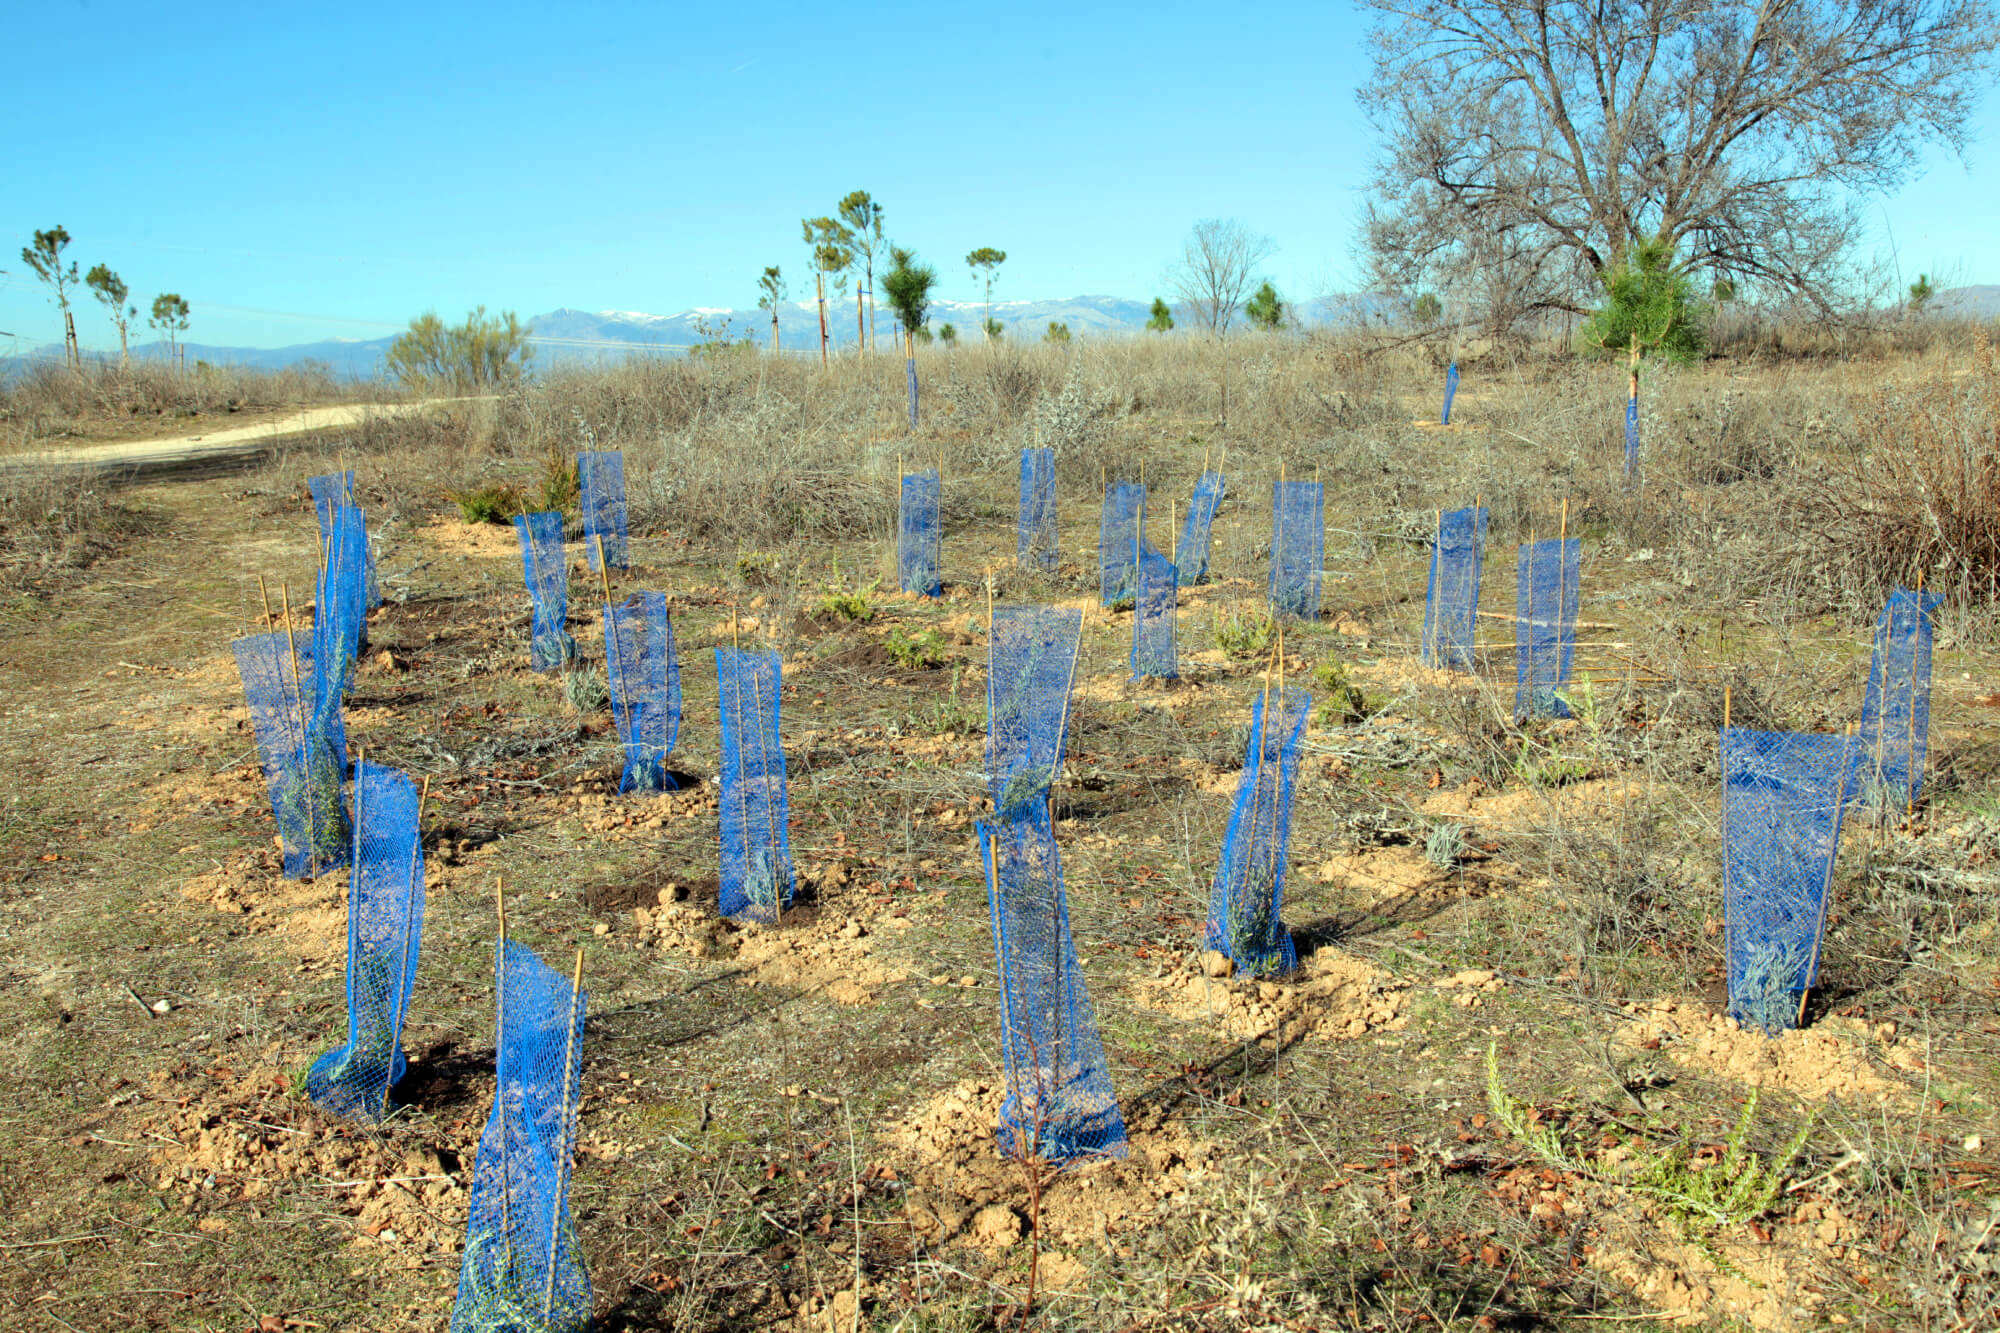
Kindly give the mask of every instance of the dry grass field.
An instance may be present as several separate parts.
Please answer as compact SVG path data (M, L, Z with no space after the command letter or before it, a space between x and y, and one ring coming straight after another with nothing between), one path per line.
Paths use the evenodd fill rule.
M901 361L817 365L738 355L550 374L501 399L314 436L254 472L128 487L12 477L0 495L0 1020L14 1068L0 1110L0 1326L25 1329L445 1329L458 1275L473 1151L492 1096L494 888L505 877L512 934L555 961L581 946L590 997L573 1202L602 1330L1990 1328L2000 1297L2000 379L1989 345L1963 330L1912 346L1750 340L1699 367L1648 373L1643 484L1623 484L1618 368L1493 350L1467 362L1450 428L1435 426L1440 366L1425 350L1327 338L1149 341L924 352L924 426L904 432ZM283 881L230 639L261 628L258 576L306 601L318 553L307 476L353 466L386 590L346 715L368 758L426 778L427 917L397 1114L381 1129L330 1119L302 1096L303 1070L344 1033L345 876ZM992 1147L1001 1084L993 948L979 857L987 577L999 598L1085 607L1068 765L1053 795L1073 929L1131 1139L1132 1156L1056 1176L1028 1237L1028 1179ZM1881 598L1922 571L1940 591L1928 791L1910 817L1848 829L1807 1027L1773 1042L1722 1019L1717 743L1727 689L1737 725L1836 732L1858 717ZM559 676L528 671L528 606L512 527L464 524L448 494L502 482L530 490L585 439L626 453L635 567L613 587L671 595L682 663L681 793L620 799L610 714L574 710ZM1264 659L1231 653L1263 616L1271 482L1280 469L1327 483L1323 615L1286 633L1286 675L1322 705L1304 739L1284 912L1302 967L1275 983L1214 978L1200 965L1199 931ZM798 908L770 930L716 919L716 642L780 648ZM1094 558L1100 481L1145 474L1158 545L1206 458L1225 460L1210 583L1181 592L1179 683L1129 682L1130 615L1098 609ZM1584 706L1565 722L1512 722L1513 545L1563 525L1583 542ZM1415 656L1434 513L1479 498L1492 510L1478 674L1428 671ZM897 462L945 467L944 598L892 592ZM1016 456L1037 440L1057 447L1063 563L1050 580L1014 570ZM44 387L3 410L39 443L93 438L94 405ZM597 592L572 546L571 629L589 659L604 656ZM828 598L860 591L872 619L845 618Z

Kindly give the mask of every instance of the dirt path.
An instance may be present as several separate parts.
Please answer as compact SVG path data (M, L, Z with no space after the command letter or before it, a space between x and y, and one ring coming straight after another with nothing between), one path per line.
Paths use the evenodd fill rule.
M0 461L0 470L43 468L79 469L121 478L175 474L194 475L262 456L279 439L316 431L355 426L371 415L397 417L441 404L470 400L462 398L439 398L410 403L376 404L346 404L311 408L247 426L124 443L114 443L22 454Z

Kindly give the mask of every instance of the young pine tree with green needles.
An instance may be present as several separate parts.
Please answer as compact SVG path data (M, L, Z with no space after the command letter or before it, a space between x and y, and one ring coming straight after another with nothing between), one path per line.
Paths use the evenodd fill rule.
M1604 354L1628 356L1629 397L1637 400L1641 359L1648 352L1678 364L1695 361L1705 348L1705 308L1685 271L1676 266L1673 249L1667 242L1655 240L1640 244L1622 262L1605 273L1606 298L1582 331L1585 342Z
M1155 297L1151 306L1146 326L1149 331L1161 333L1169 331L1175 327L1175 322L1170 308L1163 298Z

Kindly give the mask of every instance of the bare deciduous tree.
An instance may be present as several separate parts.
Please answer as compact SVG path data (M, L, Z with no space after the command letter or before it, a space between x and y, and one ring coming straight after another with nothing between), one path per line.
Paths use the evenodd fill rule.
M1360 100L1385 140L1364 235L1376 283L1401 293L1441 286L1480 310L1495 331L1538 312L1580 309L1598 294L1597 279L1643 241L1665 242L1688 270L1825 305L1839 292L1859 225L1857 199L1896 187L1927 140L1962 149L1971 108L1987 80L1999 32L1989 0L1569 0L1367 0L1379 15L1372 35L1374 73Z
M1251 232L1239 221L1210 218L1196 223L1185 245L1182 258L1170 273L1170 280L1189 317L1215 335L1223 334L1253 285L1256 268L1276 250L1270 238Z

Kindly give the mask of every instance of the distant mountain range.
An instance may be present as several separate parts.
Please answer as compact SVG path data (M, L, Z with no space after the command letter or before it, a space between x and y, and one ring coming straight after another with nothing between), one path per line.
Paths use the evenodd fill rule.
M623 359L634 354L674 354L713 338L748 339L768 347L772 317L766 309L695 308L670 315L625 311L555 310L529 319L538 367ZM1151 303L1109 296L1079 296L1063 300L994 301L991 314L1014 340L1039 341L1052 321L1065 324L1073 337L1127 336L1144 332ZM187 360L271 369L311 362L325 364L335 375L372 378L382 373L383 358L395 335L367 340L332 339L268 349L185 343ZM1392 307L1385 297L1357 294L1329 298L1298 308L1297 315L1309 328L1382 316ZM813 301L786 302L779 310L780 345L787 354L807 356L817 353L818 314ZM1933 310L1957 317L2000 318L2000 284L1950 288L1934 297ZM934 333L948 323L967 341L975 339L986 310L981 302L939 301L930 308L929 326ZM858 340L852 292L827 304L828 329L834 351L851 350ZM30 361L60 359L61 344L47 344L22 357L0 358L0 379L16 373ZM875 344L886 352L895 347L894 318L885 306L877 306ZM134 346L134 357L160 360L167 354L163 342Z

